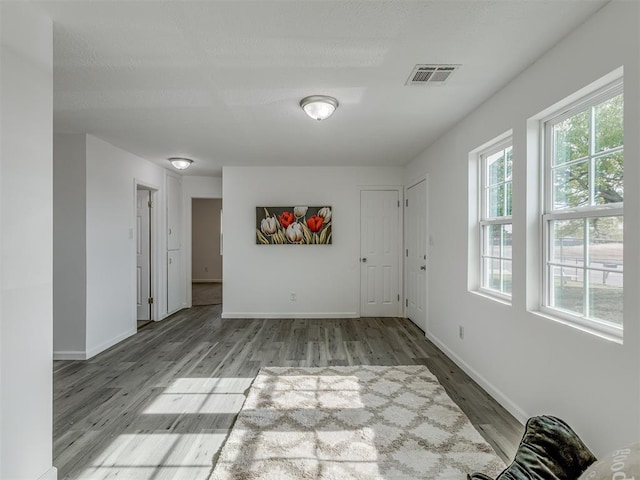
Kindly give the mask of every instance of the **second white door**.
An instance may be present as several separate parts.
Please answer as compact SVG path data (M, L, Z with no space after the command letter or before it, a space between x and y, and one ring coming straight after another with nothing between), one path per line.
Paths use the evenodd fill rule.
M407 278L406 293L406 315L420 328L426 332L427 328L427 226L427 200L426 181L423 181L407 189L406 220L406 250L405 254Z
M361 192L361 317L388 317L399 316L401 311L399 282L400 274L399 248L401 235L399 191L395 190L367 190Z

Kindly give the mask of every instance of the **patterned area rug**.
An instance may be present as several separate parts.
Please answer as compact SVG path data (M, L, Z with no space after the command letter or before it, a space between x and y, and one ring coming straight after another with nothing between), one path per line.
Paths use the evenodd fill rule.
M263 368L255 379L242 410L212 472L211 480L357 479L465 479L468 472L480 471L494 476L506 466L449 397L434 375L424 366L358 366L318 368Z

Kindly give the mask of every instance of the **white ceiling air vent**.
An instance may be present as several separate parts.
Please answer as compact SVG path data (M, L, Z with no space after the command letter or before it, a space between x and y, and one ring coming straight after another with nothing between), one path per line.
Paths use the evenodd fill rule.
M443 65L433 65L418 64L414 68L406 82L406 85L442 85L447 82L451 75L460 68L460 65L453 65L449 64Z

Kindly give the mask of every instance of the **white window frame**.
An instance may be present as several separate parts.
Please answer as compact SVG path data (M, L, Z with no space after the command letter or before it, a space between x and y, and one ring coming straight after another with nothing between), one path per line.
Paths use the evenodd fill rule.
M493 225L511 225L513 229L512 215L507 215L496 217L489 217L488 212L488 191L487 178L488 174L487 163L487 158L492 155L508 148L512 148L512 165L511 178L509 182L511 185L511 205L513 209L513 138L511 135L494 143L478 153L478 160L479 170L478 174L479 182L479 234L479 270L480 274L479 291L490 296L496 297L511 303L512 294L499 290L492 289L487 286L487 276L485 259L490 258L502 261L507 260L511 261L513 269L513 257L506 259L502 254L498 257L485 255L485 241L486 237L484 233L486 227ZM507 181L503 178L501 184L506 185Z
M541 161L543 183L542 187L543 209L542 216L543 260L541 268L542 288L540 311L552 317L577 326L587 331L602 335L607 338L622 339L624 326L550 306L552 298L552 284L553 267L563 265L550 258L552 254L551 222L561 220L582 219L603 217L620 216L624 219L624 202L596 205L592 205L594 174L594 158L598 156L593 150L594 135L590 135L591 143L587 157L590 165L589 194L590 205L570 208L554 209L553 189L554 185L552 162L553 148L552 130L554 125L579 114L620 94L624 94L623 77L620 78L541 120L542 146L543 157ZM584 277L591 271L614 272L624 274L622 270L595 267L583 265ZM624 152L624 140L623 145L607 151L609 153L620 151ZM585 256L588 250L588 238L584 239ZM587 295L583 301L583 305L589 306L589 300ZM589 134L593 133L593 119ZM588 287L588 282L584 280L584 285ZM589 230L585 229L586 238Z

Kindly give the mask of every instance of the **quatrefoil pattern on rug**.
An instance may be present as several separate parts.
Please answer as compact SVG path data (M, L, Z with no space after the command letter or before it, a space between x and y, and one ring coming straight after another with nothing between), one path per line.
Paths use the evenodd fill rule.
M494 475L503 470L504 464L446 393L433 374L425 366L355 366L316 368L263 368L256 378L230 435L219 457L211 478L215 480L246 479L278 480L289 479L355 480L384 479L463 479L468 472L481 471Z

